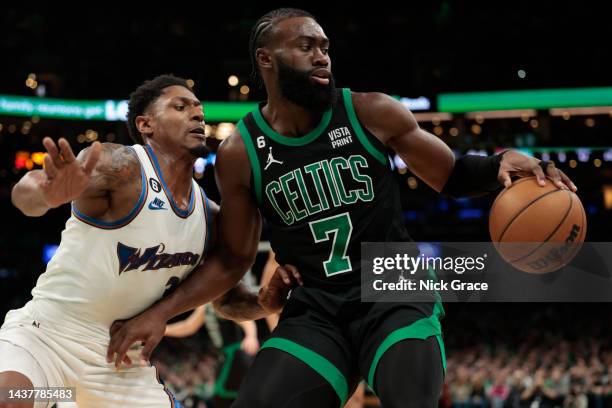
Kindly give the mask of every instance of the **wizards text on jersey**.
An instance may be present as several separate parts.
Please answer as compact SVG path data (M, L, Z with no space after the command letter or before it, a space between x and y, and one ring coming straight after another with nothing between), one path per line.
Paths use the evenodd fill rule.
M134 248L118 242L117 245L117 253L119 260L119 274L132 270L139 269L144 265L141 271L152 270L157 270L163 268L170 268L183 265L195 265L201 255L190 252L176 253L172 254L164 253L165 247L163 243L153 247L147 248L143 251L139 248Z

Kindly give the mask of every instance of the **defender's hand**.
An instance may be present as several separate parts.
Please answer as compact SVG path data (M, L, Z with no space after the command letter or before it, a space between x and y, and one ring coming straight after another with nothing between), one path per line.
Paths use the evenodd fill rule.
M258 302L262 307L265 310L270 313L279 313L286 302L289 292L297 285L302 286L303 282L300 274L295 266L290 265L278 266L275 273L268 284L260 289L258 298Z
M150 309L128 320L114 322L110 329L111 337L107 353L107 362L111 363L115 357L115 367L118 368L123 360L130 366L132 362L126 354L130 347L139 340L144 347L141 352L141 363L148 362L154 349L161 340L164 334L166 327L166 320L154 311Z
M91 147L87 158L84 163L77 161L73 152L69 144L66 139L60 138L57 146L51 138L45 137L42 142L48 152L44 158L44 173L46 177L39 180L40 185L45 203L51 208L54 208L71 201L81 195L88 185L91 178L91 174L97 163L101 152L101 144L98 142L94 142Z

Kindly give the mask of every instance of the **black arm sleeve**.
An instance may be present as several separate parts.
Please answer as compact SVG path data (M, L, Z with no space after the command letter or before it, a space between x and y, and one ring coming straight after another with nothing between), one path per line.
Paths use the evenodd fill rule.
M497 178L502 157L505 152L491 156L466 155L461 157L456 160L452 173L443 188L441 193L454 198L463 197L474 197L496 191L502 187Z

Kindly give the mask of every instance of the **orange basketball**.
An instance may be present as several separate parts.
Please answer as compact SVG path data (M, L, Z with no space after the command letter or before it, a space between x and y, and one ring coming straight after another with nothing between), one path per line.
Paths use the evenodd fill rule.
M576 194L568 190L559 189L548 179L544 187L539 186L535 177L528 177L514 181L512 185L501 192L493 203L489 219L489 229L492 241L503 258L518 269L530 273L544 273L556 270L570 262L576 254L584 241L586 232L586 216L581 202Z

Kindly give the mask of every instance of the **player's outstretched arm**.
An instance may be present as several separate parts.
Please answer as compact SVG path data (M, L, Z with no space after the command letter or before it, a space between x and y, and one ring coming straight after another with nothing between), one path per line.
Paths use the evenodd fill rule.
M357 115L368 130L399 155L413 173L435 190L454 197L476 195L496 190L503 185L507 187L511 184L510 176L536 176L542 185L547 176L560 188L568 188L574 191L576 188L566 175L556 168L552 162L543 163L539 160L515 151L508 151L504 154L485 157L473 155L465 155L456 160L451 150L442 140L420 128L413 114L400 103L389 96L379 93L353 93L353 100Z
M455 162L453 153L443 141L420 128L413 114L398 101L382 93L353 93L353 101L357 115L365 127L385 145L395 151L402 159L413 173L435 190L440 192L452 170Z

